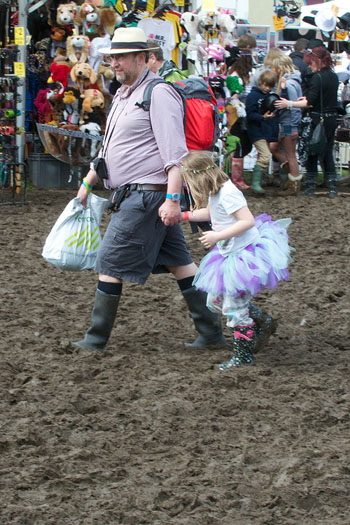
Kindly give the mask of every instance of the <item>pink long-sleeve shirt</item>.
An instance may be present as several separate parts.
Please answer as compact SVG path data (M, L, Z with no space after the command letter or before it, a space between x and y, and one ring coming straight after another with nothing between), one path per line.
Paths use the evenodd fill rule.
M143 101L144 90L147 84L158 76L147 69L132 86L122 86L116 93L107 121L102 154L105 158L109 176L104 182L106 188L111 189L124 184L138 183L167 184L167 171L173 166L179 166L182 159L187 153L183 124L184 112L182 100L173 88L164 84L156 85L152 92L150 111L145 111L135 104Z

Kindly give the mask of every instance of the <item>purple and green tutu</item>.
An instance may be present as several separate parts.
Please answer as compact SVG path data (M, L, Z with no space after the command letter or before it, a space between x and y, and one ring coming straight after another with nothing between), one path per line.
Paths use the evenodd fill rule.
M291 221L290 219L281 219L274 222L268 214L261 214L255 218L255 225L259 232L260 237L254 242L239 251L231 253L227 256L220 255L217 245L203 258L194 279L193 284L197 289L220 296L225 295L237 296L248 291L253 297L265 288L275 289L280 280L289 281L288 264L293 261L290 254L293 248L289 247L287 229Z

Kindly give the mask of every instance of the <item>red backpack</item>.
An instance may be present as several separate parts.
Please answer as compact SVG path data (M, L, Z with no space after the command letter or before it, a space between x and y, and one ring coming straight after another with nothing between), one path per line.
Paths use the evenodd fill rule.
M220 135L220 116L215 96L209 84L202 78L189 78L175 81L171 83L159 78L157 78L148 83L145 89L143 102L136 104L145 111L149 111L151 102L151 94L154 86L160 83L166 83L174 88L181 96L184 106L184 127L187 146L188 150L213 150L216 143Z

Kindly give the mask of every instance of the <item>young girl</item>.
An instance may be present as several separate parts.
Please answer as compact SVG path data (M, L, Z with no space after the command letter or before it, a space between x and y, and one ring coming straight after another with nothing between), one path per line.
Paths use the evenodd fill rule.
M185 184L188 186L196 206L192 212L182 212L183 219L196 222L211 221L213 230L204 232L200 238L201 243L208 249L213 248L202 260L198 271L192 284L198 289L207 292L207 305L210 310L221 313L227 317L227 325L233 329L233 345L234 353L231 360L218 366L222 370L245 364L253 365L252 351L257 343L259 332L249 313L249 300L264 288L275 288L280 280L289 280L289 274L287 268L291 259L286 230L290 223L290 218L273 222L267 214L259 215L255 220L248 207L245 198L223 171L215 165L210 155L202 152L190 152L184 159L182 173Z

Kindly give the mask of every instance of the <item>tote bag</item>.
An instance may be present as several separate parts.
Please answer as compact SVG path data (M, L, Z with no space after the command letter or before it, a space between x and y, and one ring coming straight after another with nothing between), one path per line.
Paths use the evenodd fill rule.
M108 200L100 197L94 194L89 194L87 201L87 207L84 208L78 196L70 201L55 223L46 240L43 248L42 255L45 260L60 270L75 271L79 271L93 268L96 260L97 253L101 240L101 236L99 226L104 208Z

